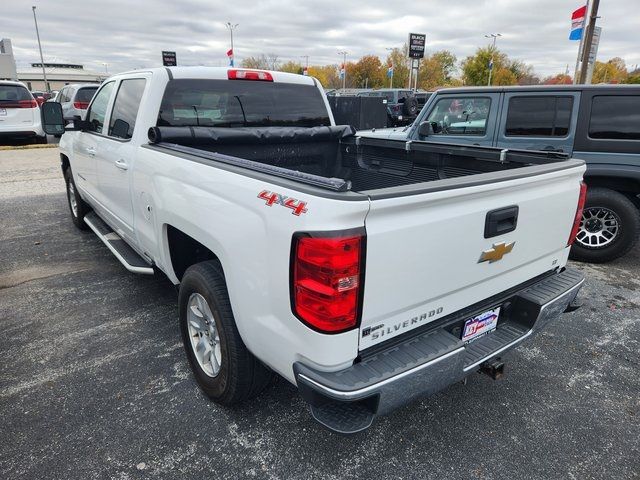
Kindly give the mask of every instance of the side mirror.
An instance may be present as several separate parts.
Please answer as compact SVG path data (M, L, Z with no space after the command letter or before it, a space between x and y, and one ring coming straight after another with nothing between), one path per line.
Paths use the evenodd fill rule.
M124 139L131 138L127 135L130 127L129 123L121 119L117 119L114 123L110 133L113 136Z
M418 128L418 133L420 137L427 137L433 135L434 133L433 127L431 123L427 121L422 121L424 122L421 122Z
M59 135L63 134L65 130L64 125L64 121L61 104L52 102L45 102L40 106L42 127L45 133L52 135Z

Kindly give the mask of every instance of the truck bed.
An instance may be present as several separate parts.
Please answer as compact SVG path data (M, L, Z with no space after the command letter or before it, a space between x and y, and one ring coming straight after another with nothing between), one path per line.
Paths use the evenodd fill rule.
M302 182L341 191L366 192L416 185L483 174L499 173L530 166L554 164L567 159L566 155L550 152L503 150L487 147L381 139L356 137L350 126L305 128L223 128L201 127L156 127L150 130L150 140L159 146L226 162L283 176L289 171L294 178ZM495 181L513 176L507 174L495 176Z

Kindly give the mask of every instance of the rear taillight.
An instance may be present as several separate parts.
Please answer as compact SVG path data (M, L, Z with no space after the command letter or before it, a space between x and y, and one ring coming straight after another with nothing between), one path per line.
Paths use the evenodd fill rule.
M32 100L19 100L17 106L17 108L37 108L38 106L38 102L34 99L30 99Z
M73 104L76 109L87 109L89 104L88 102L83 102L75 101Z
M582 219L583 211L586 199L587 186L584 182L580 182L580 189L578 203L573 225L570 236L568 241L567 246L571 246L575 240L580 227L580 224Z
M365 234L359 232L355 234L350 233L328 236L298 234L293 238L291 293L293 313L301 320L312 328L325 333L336 333L345 331L356 327L359 321L361 298L363 290L364 252Z
M243 80L266 81L273 82L273 77L269 72L257 70L249 70L230 69L228 72L228 80Z

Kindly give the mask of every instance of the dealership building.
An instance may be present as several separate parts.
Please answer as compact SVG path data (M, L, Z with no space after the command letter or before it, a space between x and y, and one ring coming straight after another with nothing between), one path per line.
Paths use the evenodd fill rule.
M79 64L57 63L44 63L48 86L45 87L42 65L41 63L32 63L30 67L17 69L17 78L28 86L29 90L59 90L64 86L68 84L79 83L93 83L100 84L108 75L88 70Z

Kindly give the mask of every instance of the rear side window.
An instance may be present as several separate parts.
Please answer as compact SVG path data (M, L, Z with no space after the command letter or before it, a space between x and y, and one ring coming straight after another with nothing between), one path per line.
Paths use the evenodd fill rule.
M567 137L569 131L573 104L573 97L567 96L532 96L530 97L512 97L509 102L505 131L505 136Z
M11 103L16 102L22 100L31 100L32 96L26 88L18 85L0 85L0 104L5 103Z
M328 126L330 122L323 96L315 86L284 83L243 80L174 79L167 85L160 109L158 121L158 126L203 126L226 127L282 126L301 127Z
M589 137L596 139L640 140L640 96L595 96L592 101L590 125L589 126Z
M119 138L128 139L132 137L138 111L143 92L145 87L146 79L126 79L121 82L116 96L112 114L110 118L109 131L108 135Z
M112 90L114 86L114 82L112 81L104 85L97 93L91 105L87 116L88 126L88 131L91 131L102 134L103 130L107 107L110 99Z
M93 97L93 96L97 90L97 87L93 88L83 88L79 90L78 91L75 96L75 101L80 102L89 103Z

